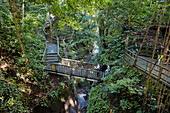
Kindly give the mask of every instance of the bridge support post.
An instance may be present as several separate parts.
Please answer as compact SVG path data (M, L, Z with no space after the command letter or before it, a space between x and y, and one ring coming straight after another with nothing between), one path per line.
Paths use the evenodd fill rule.
M86 69L85 76L85 82L87 80L87 76L88 76L87 70Z
M146 71L147 71L148 66L148 62L147 60Z
M76 113L80 113L80 106L78 100L78 96L75 84L76 84L75 79L74 81L74 76L71 77L73 81L73 93L74 97L73 97L75 102L74 103L76 109ZM75 104L77 101L77 105Z

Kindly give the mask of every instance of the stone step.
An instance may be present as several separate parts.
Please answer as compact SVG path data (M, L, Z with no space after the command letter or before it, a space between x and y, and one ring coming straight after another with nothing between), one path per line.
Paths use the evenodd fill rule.
M57 59L49 59L51 60L46 60L46 62L59 62L59 60Z
M50 55L57 54L59 53L47 53L47 55Z
M45 56L50 57L58 57L58 54L48 54Z
M48 57L45 59L50 60L56 59L57 61L58 59L57 55L56 57Z

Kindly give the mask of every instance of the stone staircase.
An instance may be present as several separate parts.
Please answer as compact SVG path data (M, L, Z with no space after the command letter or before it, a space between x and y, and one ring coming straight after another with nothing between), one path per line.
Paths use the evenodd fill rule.
M47 53L46 58L46 62L49 63L59 63L60 61L60 59L58 53Z

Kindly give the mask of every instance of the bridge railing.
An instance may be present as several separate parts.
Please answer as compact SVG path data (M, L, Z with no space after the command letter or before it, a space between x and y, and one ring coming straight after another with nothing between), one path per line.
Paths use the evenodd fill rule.
M45 36L47 41L51 43L57 44L57 39L52 37L51 36L50 34L46 33L44 29L43 28L43 32Z
M45 38L45 42L46 44L45 49L43 53L43 56L41 60L41 63L45 62L47 50L48 46L47 45L47 40Z
M44 52L43 57L41 62L45 65L46 65L46 68L44 68L48 71L53 71L57 73L70 75L75 76L91 79L99 80L99 79L104 77L105 73L100 71L95 70L95 66L93 64L80 61L75 60L67 59L62 58L61 64L59 63L54 62L52 63L46 62L47 51L48 45L47 47L48 43L48 42L53 43L58 45L59 43L57 39L55 38L53 38L43 30L44 33L47 41L46 42L46 47Z
M100 71L94 70L85 69L78 67L69 66L60 64L51 64L45 63L46 67L45 69L48 71L52 71L57 73L64 74L68 75L81 77L85 78L98 80L104 77L105 73Z
M136 67L146 73L149 73L149 67L150 69L151 62L150 60L143 58L145 57L138 56L136 66ZM169 70L164 67L162 67L163 71L162 69L160 81L164 82L165 83L167 82L168 87L170 87L170 76L168 72L168 71ZM133 54L129 49L131 49L129 46L127 49L126 47L125 59L128 63L133 64L136 56L138 55ZM161 67L161 65L156 64L156 65L152 71L151 76L156 79L158 79L159 75L159 71ZM154 64L154 62L152 66L153 68ZM132 53L133 55L132 57Z
M52 37L49 35L47 36L47 40L51 43L57 44L57 39Z
M77 67L81 67L82 68L94 70L95 69L95 65L91 63L84 62L76 60L68 59L62 58L61 63L61 64L69 66Z
M153 50L155 48L152 47L142 46L142 48L139 54L141 56L147 56L148 57L152 56ZM132 50L132 46L126 48L129 50ZM156 51L155 55L155 59L157 57L158 53ZM141 46L137 46L137 49L141 48L139 47Z

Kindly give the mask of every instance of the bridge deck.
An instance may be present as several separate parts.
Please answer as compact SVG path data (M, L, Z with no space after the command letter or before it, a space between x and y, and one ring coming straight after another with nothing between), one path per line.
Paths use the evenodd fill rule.
M57 45L49 42L47 44L47 49L48 47L47 52L48 53L57 53L59 51Z
M104 77L105 73L100 71L98 71L94 69L94 65L89 63L84 62L75 60L67 59L62 58L60 62L59 61L58 55L59 49L57 43L49 42L47 42L47 44L46 53L44 54L43 61L44 65L46 65L46 66L45 70L51 72L55 73L59 75L68 75L75 76L77 78L83 78L88 80L92 80L95 81L100 79ZM53 40L54 42L54 39Z
M83 62L75 60L68 59L64 59L62 58L61 62L55 62L59 59L55 59L51 57L58 57L57 55L59 51L57 39L53 39L55 38L51 39L47 39L47 40L51 40L51 42L47 42L46 52L44 55L46 58L50 53L50 56L47 61L43 60L43 61L46 66L46 70L49 71L57 73L61 75L71 75L77 77L86 78L96 80L98 80L104 77L105 73L100 71L95 70L93 64ZM152 58L139 56L137 60L136 67L137 68L146 73L149 73L149 69L151 64L151 59ZM170 87L170 77L169 70L170 66L167 67L165 66L162 67L162 71L160 74L161 76L160 81L164 82L162 83L167 83L167 86ZM133 64L134 60L134 57L131 56L132 53L129 48L126 49L126 54L124 58L128 63ZM159 75L159 70L161 67L160 65L156 65L153 69L151 76L156 79L158 79ZM144 54L145 52L148 56L148 53L153 51L151 51L151 48L147 47L146 50L143 51ZM153 63L157 61L156 60L155 58ZM44 56L43 59L45 59Z
M91 70L78 67L74 67L60 64L53 64L49 63L51 64L46 63L45 66L46 64L46 70L49 71L60 74L60 75L64 75L63 74L72 76L79 77L87 79L100 80L98 79L103 78L105 73L100 71L95 70Z
M149 73L149 69L151 64L151 58L149 57L140 56L137 58L136 67L137 68L144 72L148 74ZM165 64L164 66L163 64L162 71L160 74L161 76L160 81L165 82L163 83L167 83L167 86L170 87L170 76L169 71L170 67L168 64L167 68ZM161 65L155 64L157 65L153 68L154 65L156 61L156 59L154 59L153 64L152 66L153 70L151 73L151 76L156 79L158 79L159 75L159 71L161 67ZM124 58L126 61L127 62L131 64L133 64L133 63L135 59L132 55L131 57L132 52L126 49L126 51L127 51L125 56Z

